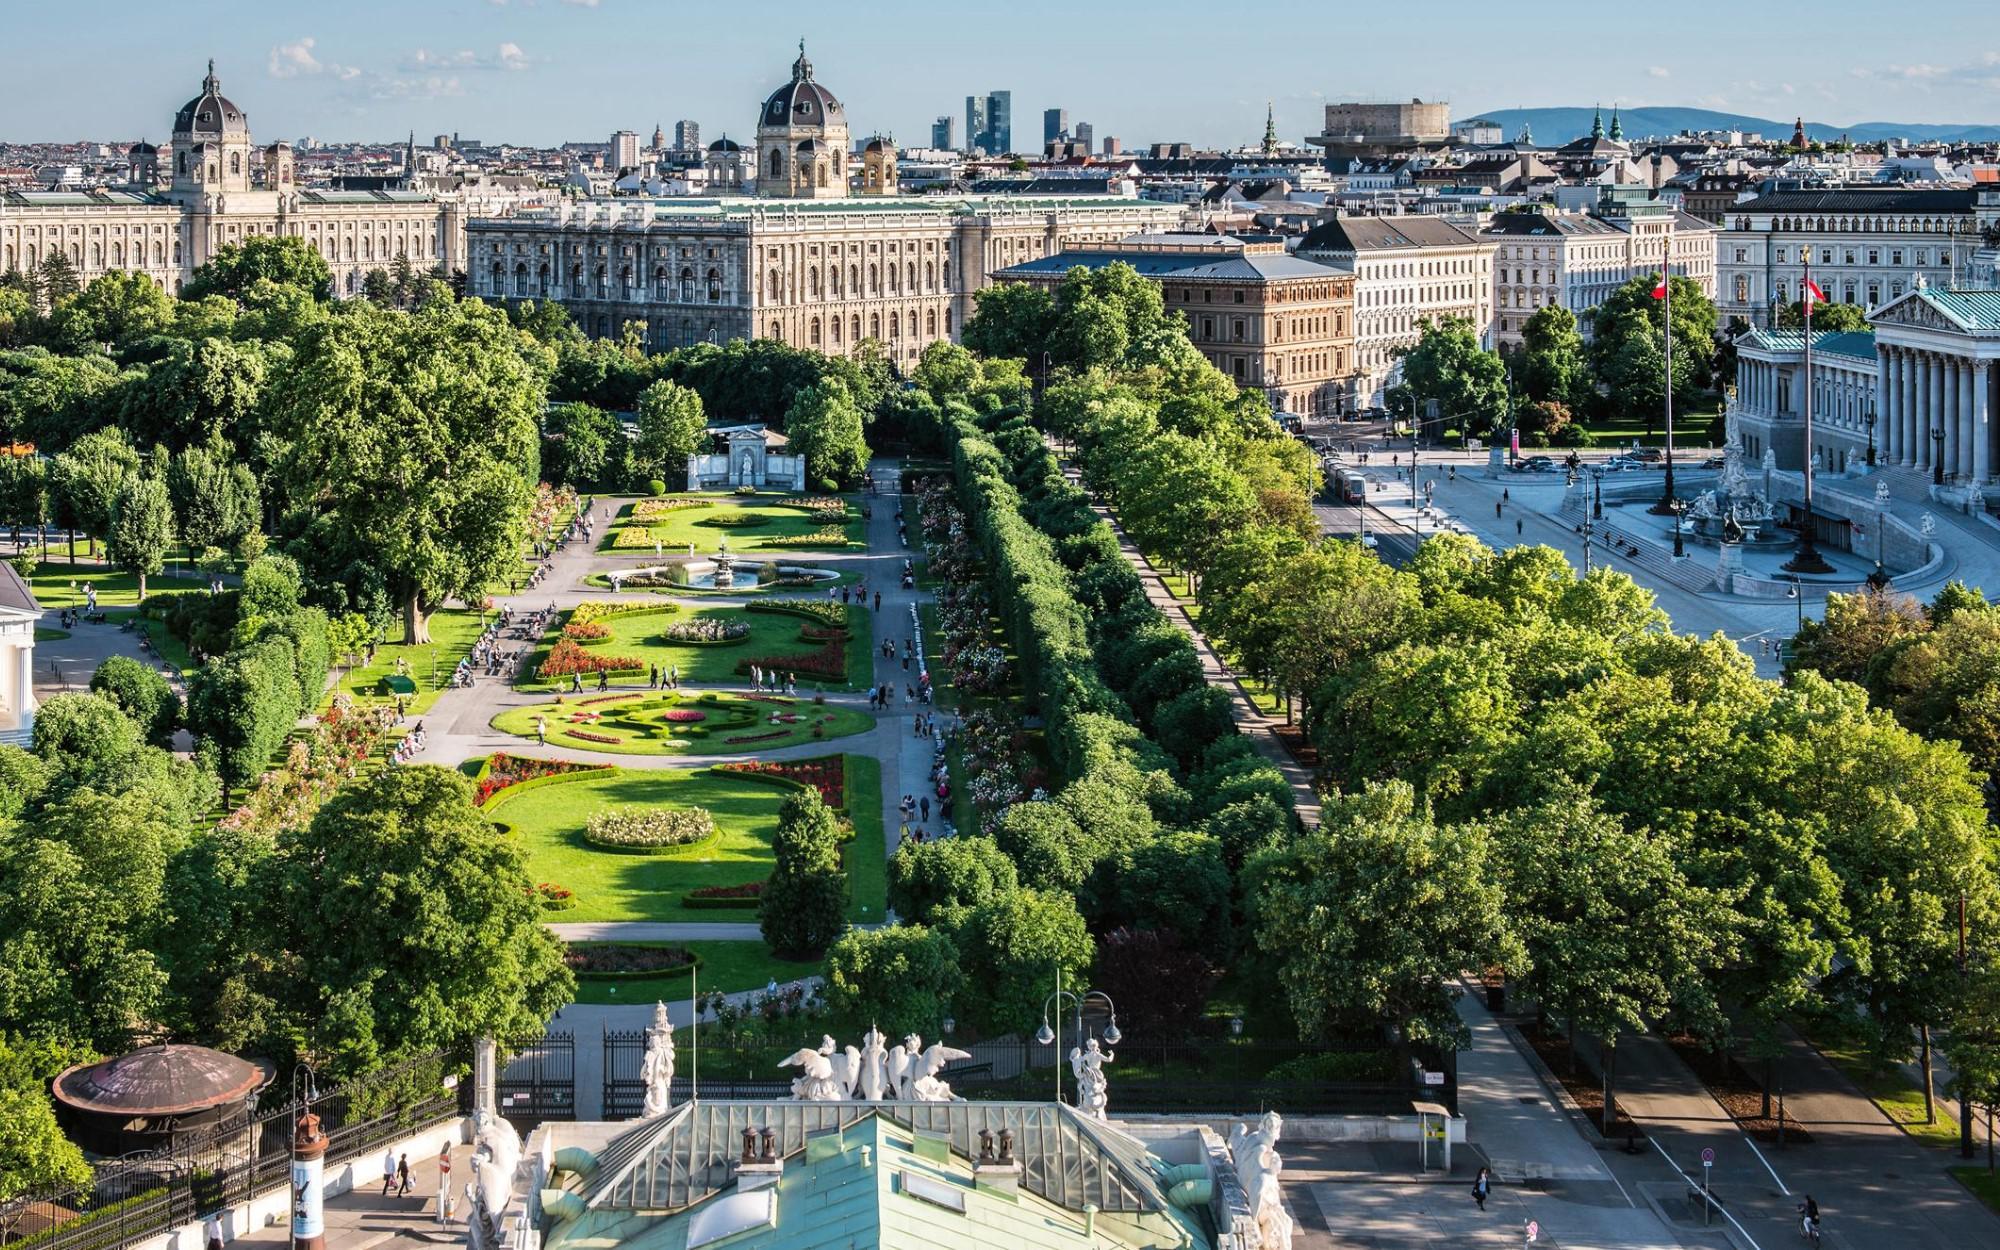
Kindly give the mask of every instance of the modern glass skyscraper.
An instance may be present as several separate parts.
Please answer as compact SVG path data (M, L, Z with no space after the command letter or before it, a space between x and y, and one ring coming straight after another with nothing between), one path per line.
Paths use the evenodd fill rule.
M1008 153L1014 150L1011 137L1011 92L1003 90L990 93L987 98L988 132L991 141L985 145L988 151L995 154Z
M934 120L931 130L931 146L938 149L949 150L955 147L955 119L950 115L941 115Z
M968 150L986 146L988 126L988 98L980 96L967 96L965 105L966 115L965 144Z
M1070 130L1066 110L1059 108L1052 108L1044 110L1043 119L1043 141L1044 145L1054 142L1067 134Z

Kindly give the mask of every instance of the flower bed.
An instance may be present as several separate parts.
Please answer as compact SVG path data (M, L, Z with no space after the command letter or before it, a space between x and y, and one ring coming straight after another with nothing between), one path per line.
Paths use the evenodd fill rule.
M650 946L627 943L599 943L570 946L565 952L564 961L578 977L590 979L669 976L693 971L699 964L698 956L684 948L667 946Z
M548 679L584 673L593 674L601 671L642 670L646 667L643 661L629 656L608 656L594 654L572 640L566 638L558 641L537 671L539 676Z
M544 911L566 911L574 908L577 904L574 892L566 887L543 881L534 887L534 895Z
M839 755L787 761L746 761L726 763L713 766L714 771L733 773L781 785L801 787L810 786L818 790L826 804L837 809L845 809L845 759Z
M755 734L731 736L724 739L725 743L732 745L749 744L786 737L790 734L789 730L782 729L774 731Z
M657 545L652 531L642 525L635 526L629 525L615 530L612 539L612 548L617 550L634 549L652 549Z
M661 637L666 642L680 644L708 644L738 642L748 637L750 630L747 622L727 619L707 618L670 624L662 633Z
M823 525L842 525L849 517L849 505L845 499L835 496L816 496L787 502L787 506L797 508L808 513L813 520Z
M565 775L569 773L594 770L594 766L569 761L520 757L505 753L495 753L488 758L475 785L475 806L485 806L493 796L510 787L526 782Z
M672 708L662 713L659 719L669 723L688 724L700 722L707 719L707 714L701 710L686 708Z
M608 626L596 621L579 622L573 621L562 628L562 637L582 643L607 639L612 635Z
M714 500L681 496L670 496L661 498L641 500L632 508L631 519L638 521L645 521L677 511L701 507L713 506Z
M790 673L844 681L846 674L845 655L841 648L823 647L813 652L788 656L761 656L740 660L735 667L736 673L747 676L753 664L767 672Z
M712 815L702 807L682 808L612 809L599 811L589 816L584 833L585 840L593 845L620 850L640 849L647 850L684 846L714 835L716 828Z
M765 523L766 517L738 509L731 508L719 512L715 515L697 520L694 524L706 527L727 528L751 528Z
M620 744L623 740L615 736L587 731L573 728L562 731L569 737L585 741L607 744Z
M283 766L265 772L243 804L222 821L223 828L272 832L303 827L344 782L354 776L386 739L386 711L358 709L344 693L320 716L308 740L292 742Z
M581 707L637 700L645 697L640 693L626 693L601 695L577 700L577 706Z
M747 604L744 611L752 612L798 616L829 629L838 629L845 633L849 623L848 605L819 599L780 599L757 601Z
M654 613L669 614L679 611L676 605L653 603L628 603L597 601L585 601L572 610L568 618L568 625L588 625L613 617Z
M848 540L844 526L824 526L803 534L771 536L758 541L758 546L764 548L807 548L846 547Z
M759 881L735 885L706 886L685 893L681 898L682 905L691 909L755 909L760 905L765 883Z

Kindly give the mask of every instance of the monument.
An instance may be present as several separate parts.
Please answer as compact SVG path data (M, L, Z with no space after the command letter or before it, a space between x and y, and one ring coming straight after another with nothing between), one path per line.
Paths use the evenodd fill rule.
M688 460L687 491L748 489L801 492L807 489L806 457L780 451L789 445L786 436L757 423L738 426L711 428L706 433L725 447L724 451L693 455Z
M1078 1091L1078 1108L1085 1114L1100 1120L1107 1119L1106 1110L1108 1103L1108 1081L1103 1069L1105 1064L1114 1061L1116 1055L1102 1049L1098 1040L1094 1037L1088 1039L1083 1047L1072 1049L1069 1056Z
M861 1050L851 1045L839 1049L831 1036L825 1036L817 1049L803 1048L781 1061L779 1067L800 1067L801 1075L792 1080L792 1098L799 1101L852 1101L859 1092L863 1101L949 1102L957 1100L948 1083L938 1078L940 1072L954 1060L970 1058L970 1053L938 1042L924 1049L919 1036L911 1034L895 1050L884 1049L885 1036L872 1027Z
M1687 520L1695 540L1723 545L1781 546L1788 542L1773 525L1773 510L1768 498L1769 474L1767 469L1765 493L1750 488L1737 413L1733 409L1727 416L1723 466L1717 487L1698 495L1688 509ZM1735 537L1727 536L1733 527Z
M652 1119L666 1114L670 1107L670 1091L675 1069L676 1054L672 1027L663 1002L657 1002L652 1022L645 1032L646 1047L641 1072L645 1088L642 1118Z
M1235 1125L1230 1142L1231 1157L1252 1211L1261 1250L1281 1250L1290 1246L1293 1233L1293 1222L1283 1203L1280 1181L1282 1161L1276 1149L1283 1121L1276 1111L1267 1111L1254 1131L1244 1124Z

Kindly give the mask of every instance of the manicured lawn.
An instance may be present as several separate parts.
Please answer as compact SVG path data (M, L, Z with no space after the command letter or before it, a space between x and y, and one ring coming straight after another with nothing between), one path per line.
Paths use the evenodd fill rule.
M849 875L850 921L862 924L882 923L886 913L886 836L879 762L873 756L846 755L846 800L848 816L855 828L855 836L846 844L844 861Z
M874 718L862 710L828 705L814 705L809 698L789 699L709 692L698 695L647 691L615 695L573 697L564 703L546 703L504 711L491 722L500 731L532 739L537 715L545 718L548 743L565 748L612 753L651 755L758 752L846 736L873 729ZM675 710L702 714L700 722L677 721L663 714ZM797 718L792 722L768 723L773 713Z
M38 626L34 632L34 641L39 642L58 641L71 637L70 632L62 629Z
M765 879L773 866L771 837L789 789L708 770L620 770L503 794L482 810L492 819L510 826L525 858L528 873L535 881L559 884L576 892L577 907L548 915L551 921L734 921L744 918L736 912L685 908L680 897L693 888L714 885L737 885ZM681 851L646 854L613 852L590 847L581 836L589 814L608 808L683 807L705 807L715 819L720 839Z
M696 553L715 553L725 538L731 552L756 553L820 550L843 550L859 547L864 541L860 513L849 500L847 519L842 526L844 541L829 541L797 546L771 542L775 539L801 539L822 530L822 523L800 507L786 505L787 496L773 494L748 497L716 495L708 505L662 512L645 521L634 519L634 510L642 504L628 505L601 541L601 550L629 553L650 551L656 542L661 553L686 553L691 543ZM724 527L711 522L724 517L745 522Z
M774 957L761 941L695 941L672 943L631 943L635 945L675 946L692 951L701 960L697 978L699 991L730 993L761 988L774 981L781 983L821 974L823 966L820 960L790 961ZM686 1001L695 987L688 976L660 978L624 978L613 980L577 980L576 1003L606 1004ZM710 912L711 917L735 916L755 923L755 910L736 912ZM550 913L551 922L561 920L570 913Z
M418 688L409 710L418 715L430 709L444 685L448 683L459 659L470 653L482 630L481 613L468 609L448 609L435 612L428 621L432 644L412 646L381 644L369 664L343 674L337 688L365 699L381 700L377 685L384 676L394 673L399 657L407 663L407 674Z
M68 564L59 558L59 549L51 547L51 555L58 557L40 564L28 581L37 601L43 608L52 610L83 605L86 601L83 587L87 584L96 587L98 607L137 605L137 580L129 574L110 569L100 564ZM206 587L207 579L198 573L176 579L166 572L148 577L148 592Z
M755 586L738 585L724 590L693 586L640 586L626 583L620 594L650 594L697 599L712 596L736 598L763 595L796 595L806 590L823 595L826 588L853 584L861 578L858 571L848 569L830 577L819 579L809 585L761 583ZM810 553L795 558L787 554L755 553L753 562L765 563L775 561L786 566L817 568L829 573L834 570L818 563ZM600 572L587 575L583 584L596 589L609 591L611 584L608 574Z
M1983 1166L1957 1166L1949 1169L1950 1174L1982 1201L1990 1209L2000 1213L2000 1172L1991 1171Z
M1959 1138L1957 1122L1940 1108L1934 1123L1925 1124L1923 1093L1898 1070L1882 1071L1873 1066L1858 1045L1842 1044L1819 1044L1817 1048L1911 1137L1938 1145L1955 1146Z
M1599 448L1627 447L1635 440L1643 446L1664 446L1664 412L1652 414L1629 413L1612 421L1587 424L1586 428L1597 438ZM1674 421L1676 448L1695 449L1706 445L1706 430L1720 411L1720 400L1707 399L1688 406L1676 405ZM1523 454L1535 454L1523 441ZM1559 456L1561 449L1548 449L1548 454Z
M682 683L734 685L748 680L737 673L738 664L752 659L806 656L830 644L803 641L800 629L812 623L805 618L786 614L748 612L738 607L695 607L673 612L630 613L602 618L612 631L611 638L590 645L593 653L637 660L637 667L678 665ZM849 688L869 671L866 666L869 631L866 609L848 606L850 638L845 650L846 682L801 672L797 675L800 693L809 694L816 682L832 689ZM714 620L748 623L749 634L739 642L704 645L669 643L661 635L669 623ZM533 677L545 655L535 656L525 689L568 688L567 677L554 684ZM594 685L594 675L583 677L586 688Z

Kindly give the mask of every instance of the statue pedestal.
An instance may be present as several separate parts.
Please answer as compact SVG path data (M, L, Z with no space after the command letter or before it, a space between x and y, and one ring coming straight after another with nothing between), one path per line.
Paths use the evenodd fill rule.
M1733 593L1733 581L1744 572L1741 545L1725 542L1720 544L1717 564L1716 583L1718 589L1725 593Z
M782 1162L760 1162L738 1163L736 1174L736 1186L739 1193L774 1187L781 1181L783 1172Z

